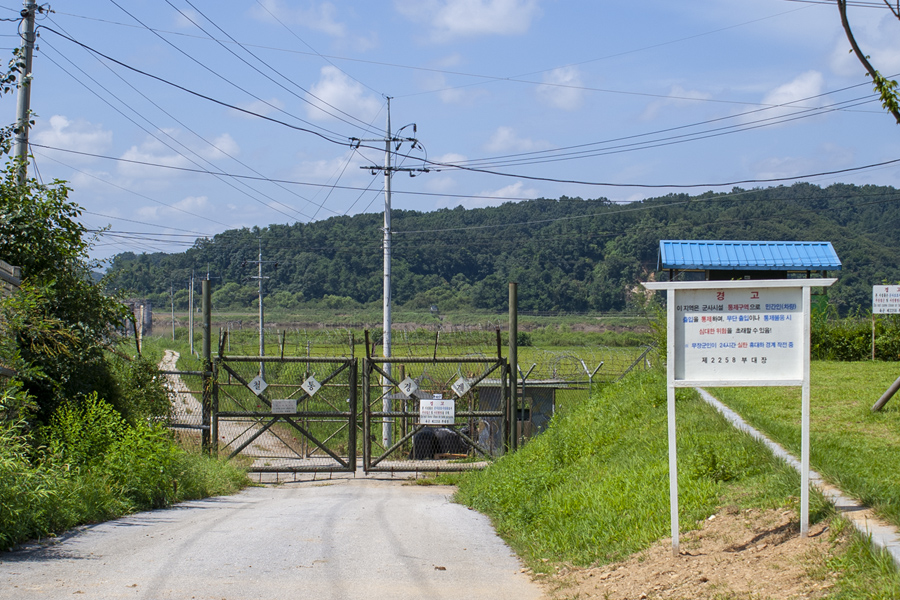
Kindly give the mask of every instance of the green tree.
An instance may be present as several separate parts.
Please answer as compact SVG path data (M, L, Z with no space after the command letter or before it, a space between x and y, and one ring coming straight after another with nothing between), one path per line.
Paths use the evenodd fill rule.
M103 293L102 288L91 280L90 242L85 227L77 221L82 209L68 199L69 188L61 180L45 185L31 179L20 185L17 178L19 172L16 161L9 161L0 184L0 258L23 269L23 285L19 291L4 303L4 358L19 370L24 388L37 405L39 420L46 422L55 408L69 400L97 392L115 406L121 403L122 393L103 351L115 343L116 331L124 325L127 312L123 304Z

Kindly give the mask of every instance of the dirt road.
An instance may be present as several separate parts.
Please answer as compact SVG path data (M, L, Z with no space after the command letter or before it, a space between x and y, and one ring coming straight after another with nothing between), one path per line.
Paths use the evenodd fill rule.
M521 573L519 561L494 532L485 516L449 501L452 487L418 486L396 481L349 478L252 488L237 495L187 503L172 509L145 513L82 529L52 542L0 554L0 599L20 600L81 597L99 600L130 598L153 600L173 599L256 600L283 599L463 599L525 600L545 598L542 589Z

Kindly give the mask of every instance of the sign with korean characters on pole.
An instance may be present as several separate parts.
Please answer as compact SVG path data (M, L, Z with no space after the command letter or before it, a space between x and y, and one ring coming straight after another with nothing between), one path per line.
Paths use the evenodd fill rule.
M803 304L802 288L771 288L758 285L758 287L729 289L695 289L675 290L675 344L680 351L675 354L675 381L724 382L776 380L798 382L803 379L802 367Z
M675 390L679 387L717 386L722 387L794 386L801 387L801 535L807 535L809 514L810 326L811 288L832 286L836 279L811 279L651 282L642 284L648 289L667 291L667 391L670 516L673 554L678 555L679 538L677 456L675 406Z
M873 286L873 291L872 314L900 314L900 286L894 285L881 285L877 286Z

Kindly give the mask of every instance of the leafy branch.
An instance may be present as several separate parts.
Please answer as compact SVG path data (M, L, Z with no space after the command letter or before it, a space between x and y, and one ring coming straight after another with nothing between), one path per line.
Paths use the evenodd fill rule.
M847 0L837 0L842 24L846 35L851 45L852 51L867 70L868 75L872 78L875 91L879 94L883 107L892 114L898 124L900 124L900 94L898 94L898 81L888 79L880 74L869 61L870 57L861 50L853 34L847 15ZM900 20L900 1L895 7L887 0L883 0L891 12Z

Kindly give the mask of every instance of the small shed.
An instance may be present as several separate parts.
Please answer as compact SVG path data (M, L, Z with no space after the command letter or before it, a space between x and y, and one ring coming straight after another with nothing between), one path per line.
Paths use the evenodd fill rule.
M669 270L669 279L673 280L679 272L705 272L705 280L714 281L741 279L787 279L792 276L825 277L827 272L841 270L841 263L831 242L795 241L660 240L658 270Z
M558 390L586 389L586 382L578 382L559 379L536 379L518 383L520 394L516 414L516 433L519 440L527 440L547 429L556 409L556 395ZM499 380L485 380L478 385L479 410L501 410L501 384ZM492 427L482 429L479 433L479 443L493 452L501 447L502 440L498 417Z

